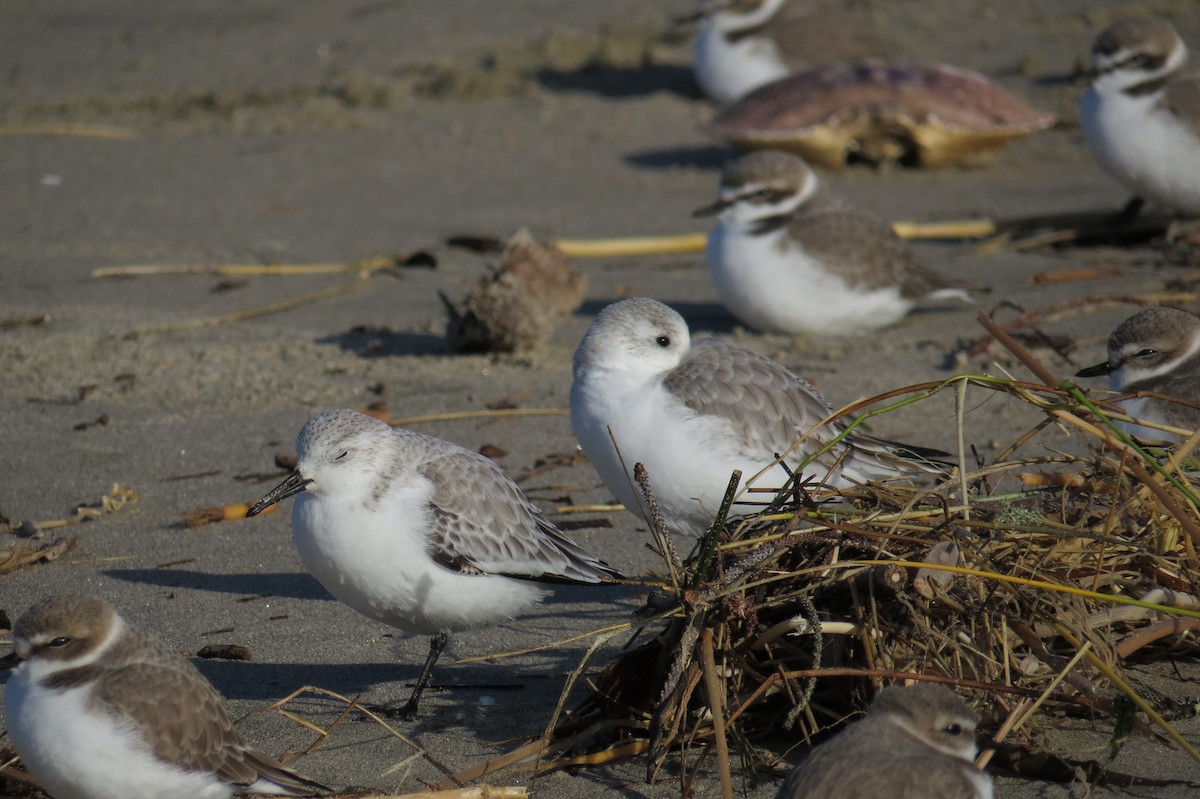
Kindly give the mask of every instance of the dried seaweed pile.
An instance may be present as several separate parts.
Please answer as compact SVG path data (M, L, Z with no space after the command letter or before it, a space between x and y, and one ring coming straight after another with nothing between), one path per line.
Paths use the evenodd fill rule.
M835 726L868 704L881 685L901 678L947 682L982 710L986 728L1007 738L1010 766L1036 746L1035 731L1058 711L1123 718L1161 737L1179 738L1168 718L1186 710L1167 696L1144 697L1122 673L1126 660L1200 655L1200 501L1177 450L1173 460L1139 448L1104 421L1107 414L1074 385L1053 386L965 375L938 386L915 387L907 402L952 389L1003 392L1039 410L1045 417L997 458L928 490L872 485L839 494L801 483L784 491L757 516L715 524L690 557L680 562L663 535L666 588L655 597L641 645L626 649L605 667L588 702L558 724L540 756L561 755L551 766L601 762L645 752L651 781L673 752L681 752L684 781L711 752L728 786L731 757L753 767L778 767L775 757L754 743L786 728L792 741Z

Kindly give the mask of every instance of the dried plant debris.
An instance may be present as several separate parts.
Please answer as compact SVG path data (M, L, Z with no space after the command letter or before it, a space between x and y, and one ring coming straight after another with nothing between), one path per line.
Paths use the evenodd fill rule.
M105 515L117 512L130 503L136 502L139 497L135 490L125 488L119 484L113 484L109 492L94 502L76 505L71 518L39 521L28 520L15 525L6 525L9 530L21 536L32 538L40 538L46 530L69 526L96 519Z
M32 564L45 563L55 560L74 549L77 543L77 536L66 538L59 538L49 543L37 544L26 541L14 541L0 548L0 575L6 574Z
M211 644L203 647L195 653L197 658L206 659L216 659L246 661L252 661L252 654L249 648L241 645L231 644Z
M497 352L508 353L525 353L537 350L547 341L559 324L582 304L587 278L572 267L570 260L554 245L537 241L528 231L522 230L509 240L499 262L457 306L441 294L449 316L446 335L449 350L459 353Z
M999 757L1003 764L1037 777L1106 772L1102 760L1071 765L1043 750L1044 731L1072 714L1130 724L1200 756L1170 725L1189 708L1138 684L1125 663L1200 657L1200 494L1179 453L1165 461L1138 448L1108 425L1102 411L1077 387L959 375L916 399L950 388L997 392L1029 406L1037 422L996 459L931 490L871 484L837 494L801 483L786 489L761 514L725 523L722 515L687 560L670 553L666 535L656 536L664 556L663 588L650 596L640 645L626 648L599 674L590 697L528 751L544 769L603 762L645 754L648 779L654 780L675 752L686 773L711 750L720 770L737 761L752 769L778 770L779 758L765 743L786 730L788 741L809 740L866 708L881 686L901 679L947 683L983 711L984 728L995 734L1000 721L1017 718ZM1047 472L1069 475L1071 479L1029 482L1024 475ZM736 752L722 756L719 736Z
M252 504L248 502L200 508L185 515L179 524L186 529L193 529L220 522L243 520ZM263 510L260 515L266 515L274 510L274 505Z

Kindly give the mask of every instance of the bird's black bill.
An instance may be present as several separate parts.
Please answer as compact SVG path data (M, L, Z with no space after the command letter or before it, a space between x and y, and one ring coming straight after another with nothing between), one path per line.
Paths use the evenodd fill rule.
M1080 377L1090 377L1105 376L1111 374L1115 369L1106 361L1077 371L1075 376Z
M16 668L21 662L21 660L18 656L15 651L14 651L0 658L0 671Z
M252 517L260 513L270 506L299 493L303 492L311 481L302 477L299 470L295 470L282 482L250 507L246 513L246 517Z
M732 205L734 201L719 199L713 203L695 210L692 214L693 217L701 217L717 215Z

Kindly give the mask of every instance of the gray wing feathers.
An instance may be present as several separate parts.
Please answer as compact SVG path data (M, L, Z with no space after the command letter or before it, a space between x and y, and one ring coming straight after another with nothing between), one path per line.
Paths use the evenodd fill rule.
M685 360L665 379L666 388L695 413L723 418L729 423L732 442L743 447L743 457L766 464L790 449L798 436L812 428L834 411L812 385L776 362L744 348L718 339L705 339L694 343ZM936 461L946 453L896 443L857 432L814 461L831 471L840 465L865 480L884 479L907 474L942 474L943 466ZM840 420L816 427L785 462L795 464L805 456L825 447L846 429Z
M871 213L853 208L839 202L828 201L813 211L799 214L791 226L792 233L804 242L805 249L811 256L837 265L838 274L853 288L874 289L898 286L902 297L917 300L943 289L983 290L983 285L948 277L922 266L912 248L895 234L887 221Z
M435 485L431 502L433 510L432 555L445 566L466 572L500 574L538 580L595 583L619 576L617 572L581 548L554 527L493 462L466 449L431 459L420 467L420 472Z
M1188 122L1194 134L1200 135L1200 67L1192 67L1172 81L1167 84L1165 103L1169 109Z
M694 343L686 358L665 380L666 388L696 414L720 417L728 421L735 441L745 443L745 457L767 462L790 447L800 433L818 423L833 411L810 384L764 356L718 339L705 339ZM818 430L814 435L825 444L833 437L826 430Z
M299 795L311 795L327 788L294 773L272 758L245 745L235 730L217 693L192 665L156 640L137 631L128 630L140 638L137 649L154 657L151 661L116 664L119 668L107 669L97 682L94 698L108 713L123 720L136 730L144 731L155 755L191 770L212 772L231 785L248 786L261 779L267 779Z

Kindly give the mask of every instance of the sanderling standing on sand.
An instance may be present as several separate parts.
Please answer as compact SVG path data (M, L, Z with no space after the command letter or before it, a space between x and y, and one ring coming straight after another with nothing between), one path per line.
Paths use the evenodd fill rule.
M244 743L236 732L217 693L192 664L154 638L128 625L109 604L99 598L62 595L48 598L28 609L17 621L12 634L17 667L6 685L4 700L9 735L23 764L56 799L222 799L236 793L307 795L330 791Z
M1200 316L1172 308L1156 307L1142 310L1125 320L1114 329L1108 339L1108 360L1076 372L1079 377L1108 376L1111 390L1123 393L1146 391L1195 403L1200 399ZM1134 418L1191 431L1200 426L1200 408L1149 398L1135 398L1118 403L1127 414ZM1117 426L1132 436L1148 443L1169 443L1180 441L1178 436L1146 426L1117 421Z
M992 778L972 765L978 751L975 737L977 718L971 708L948 688L935 684L920 683L910 686L894 686L884 689L876 698L865 717L816 748L790 774L777 794L777 799L855 799L859 797L889 797L893 799L992 799Z
M546 519L492 460L443 440L401 429L351 410L329 410L307 421L297 439L298 466L289 477L250 508L249 516L298 493L292 512L293 539L306 568L336 598L366 616L402 630L432 636L429 656L408 703L393 712L411 717L449 633L485 627L509 619L544 595L536 582L596 584L621 576L613 569L575 544Z
M747 484L778 490L789 478L777 455L793 466L813 455L816 459L805 471L838 488L873 480L938 476L944 474L946 453L897 443L862 434L848 434L827 453L815 454L848 429L844 419L820 425L833 411L810 384L780 364L743 347L716 338L692 342L686 322L677 312L655 300L635 297L606 306L594 320L575 353L570 403L572 424L577 438L607 487L631 512L642 507L633 479L634 464L643 463L666 523L677 533L697 536L712 523L734 470L742 471L743 484L732 515L744 515L765 503L744 492Z
M886 220L857 208L826 190L802 158L783 151L759 150L735 159L723 168L717 202L696 211L696 215L720 214L718 225L709 233L706 254L710 274L722 302L740 321L762 332L833 334L864 334L898 321L920 301L954 298L971 302L968 291L985 291L986 286L941 275L922 266L910 246L898 237Z
M1189 63L1187 47L1172 26L1162 19L1136 16L1116 22L1100 33L1092 48L1094 79L1081 101L1079 118L1089 149L1101 167L1139 198L1147 200L1167 211L1200 216L1200 67Z

